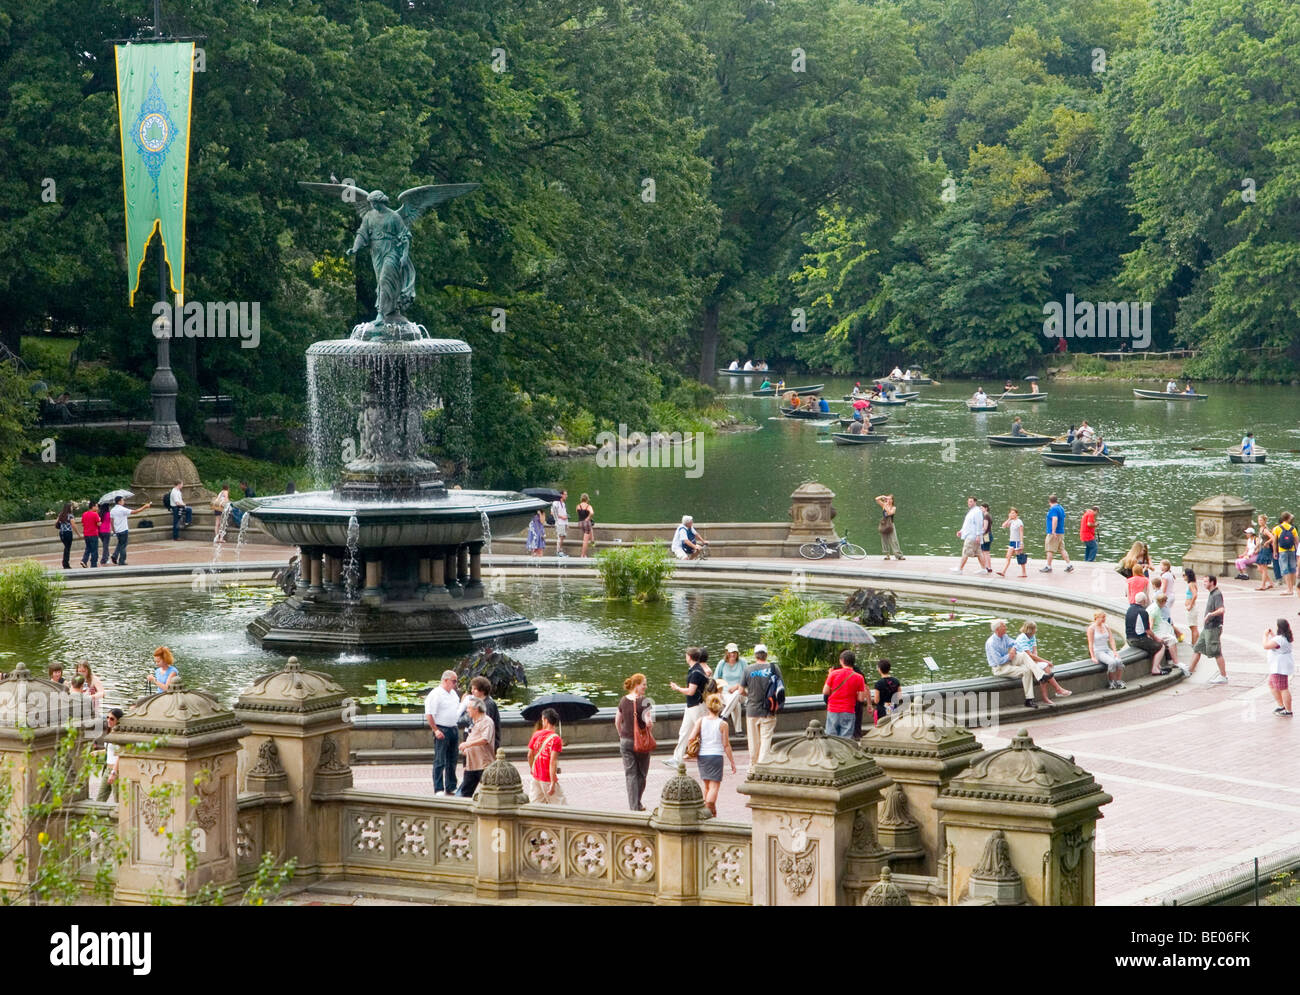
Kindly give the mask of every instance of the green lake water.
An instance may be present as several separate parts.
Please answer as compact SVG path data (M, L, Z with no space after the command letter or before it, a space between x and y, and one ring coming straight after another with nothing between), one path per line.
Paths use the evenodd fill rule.
M904 407L881 409L893 417L882 429L890 438L885 445L852 447L833 445L825 427L780 417L777 400L747 396L760 381L719 378L727 405L758 422L758 430L704 437L701 472L692 479L683 469L599 467L594 458L571 459L561 467L571 512L581 491L590 492L597 522L670 522L689 512L698 522L787 520L791 493L802 481L815 480L835 491L836 529L878 554L876 494L892 492L900 509L896 525L904 552L954 556L968 492L990 502L997 527L1014 504L1025 518L1028 547L1039 554L1048 494L1055 492L1068 511L1067 537L1072 556L1082 556L1077 538L1079 515L1087 505L1100 505L1100 558L1118 559L1137 538L1151 543L1153 555L1178 559L1190 543L1193 503L1221 492L1248 499L1275 522L1284 509L1299 514L1300 455L1286 451L1300 449L1300 393L1290 387L1196 385L1210 397L1204 401L1136 401L1129 383L1043 383L1048 399L1038 403L1003 403L997 413L971 414L964 405L976 386L972 381L913 387L921 395ZM985 436L1006 433L1018 413L1028 432L1057 435L1086 418L1113 447L1128 454L1126 467L1047 467L1036 450L990 448ZM1239 443L1244 432L1252 429L1271 461L1263 465L1230 465L1224 450ZM846 411L853 379L830 378L825 393L834 410ZM995 528L995 549L1005 551L1006 532ZM1002 384L984 381L985 389L996 396ZM1163 383L1138 383L1139 387L1163 389Z

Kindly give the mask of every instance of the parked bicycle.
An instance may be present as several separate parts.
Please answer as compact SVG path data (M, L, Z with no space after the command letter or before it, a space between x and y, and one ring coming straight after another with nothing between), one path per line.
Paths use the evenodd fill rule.
M821 559L829 555L839 555L845 558L862 559L867 556L866 550L862 547L849 542L847 535L839 539L838 543L829 544L819 537L815 542L803 543L799 548L800 555L809 559Z

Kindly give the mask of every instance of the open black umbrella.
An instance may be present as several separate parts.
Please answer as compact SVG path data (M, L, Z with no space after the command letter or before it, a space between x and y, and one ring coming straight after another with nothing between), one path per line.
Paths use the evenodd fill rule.
M576 721L590 717L598 711L597 706L584 697L568 693L555 693L541 696L522 709L520 714L526 721L535 722L540 719L542 711L548 708L554 708L559 715L561 722Z
M1024 377L1024 381L1031 381L1029 382L1037 381L1041 378L1035 375L1034 375Z
M557 501L561 499L561 492L557 490L549 488L524 488L521 493L528 496L551 502Z

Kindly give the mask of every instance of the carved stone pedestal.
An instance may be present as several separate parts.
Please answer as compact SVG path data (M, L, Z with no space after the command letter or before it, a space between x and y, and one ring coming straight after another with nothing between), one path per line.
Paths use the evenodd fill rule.
M1195 538L1182 560L1183 565L1196 571L1198 575L1230 576L1236 574L1235 561L1245 546L1245 529L1254 524L1254 505L1235 496L1219 495L1201 501L1192 507L1195 523Z

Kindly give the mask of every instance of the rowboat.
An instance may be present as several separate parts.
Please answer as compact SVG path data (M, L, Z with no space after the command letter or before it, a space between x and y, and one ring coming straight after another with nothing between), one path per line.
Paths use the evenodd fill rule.
M825 384L814 384L803 386L789 386L784 388L779 392L783 394L793 392L801 394L808 393L815 393L824 389ZM760 388L751 392L751 396L760 397L765 397L776 396L779 391L774 387L764 389Z
M890 420L891 416L887 414L869 415L867 417L872 426L883 424ZM840 417L838 420L840 425L847 427L851 427L855 420L849 417Z
M888 404L891 400L905 402L914 399L919 396L919 392L901 393L903 392L894 392L890 398L878 399L874 395L866 394L857 394L859 395L848 394L841 396L844 401L866 400L873 404L883 403Z
M1071 443L1060 441L1053 441L1048 444L1049 451L1053 453L1070 453L1072 449Z
M1009 402L1037 402L1045 400L1048 395L1044 392L1036 393L1018 394L1013 392L1004 395L999 399Z
M899 377L882 377L881 380L901 384L907 384L928 385L934 383L933 379L926 377L914 377L909 378Z
M1207 399L1208 395L1196 393L1172 393L1165 391L1146 390L1134 388L1133 392L1136 398L1141 399L1168 400L1202 400Z
M987 441L991 446L1006 447L1022 447L1041 446L1051 442L1053 437L1031 434L1009 435L993 435L987 436Z
M1060 466L1095 465L1122 466L1127 456L1120 454L1104 455L1042 452L1041 457L1045 465Z
M832 433L833 442L838 445L862 445L884 443L888 441L888 436L881 434L868 434Z
M770 377L772 371L744 370L732 370L724 368L718 368L716 372L719 376L750 377L761 376Z
M905 400L903 401L914 399L919 396L920 392L918 391L914 391L910 392L894 392L893 397L897 400Z
M1265 450L1257 447L1251 454L1243 454L1240 449L1230 449L1227 451L1230 462L1234 464L1262 464L1266 462L1267 454Z
M904 406L909 402L904 399L889 400L874 399L870 403L874 406Z
M782 415L788 418L818 420L831 420L839 417L839 412L822 412L816 409L792 408L782 406L780 410Z
M992 401L983 405L977 405L972 402L967 402L968 410L972 412L981 412L994 411L998 410L997 402Z

